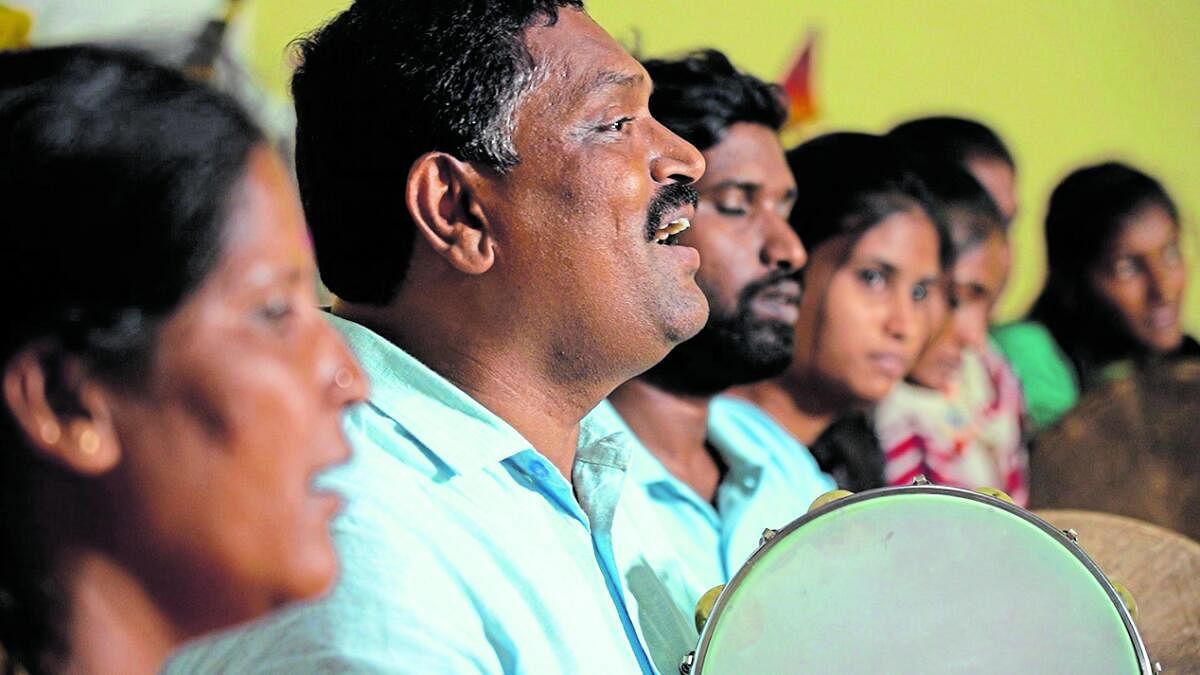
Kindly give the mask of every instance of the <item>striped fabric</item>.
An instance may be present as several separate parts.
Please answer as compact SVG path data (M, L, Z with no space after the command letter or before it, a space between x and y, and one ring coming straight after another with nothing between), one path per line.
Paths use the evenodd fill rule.
M875 409L875 429L886 457L885 477L889 485L908 485L918 475L923 475L933 483L966 488L995 487L1006 491L1018 505L1026 506L1028 499L1028 456L1024 441L1023 402L1019 383L1011 369L998 353L989 350L982 353L967 351L955 385L950 392L940 392L909 383L902 383Z

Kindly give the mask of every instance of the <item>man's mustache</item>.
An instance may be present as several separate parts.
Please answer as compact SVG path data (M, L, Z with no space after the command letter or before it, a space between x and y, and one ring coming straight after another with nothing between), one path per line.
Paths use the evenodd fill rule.
M795 282L800 285L803 294L803 277L802 268L794 270L776 269L764 277L747 285L741 293L742 302L747 303L763 292L785 281Z
M694 208L698 205L699 195L694 188L687 184L674 183L661 188L649 205L646 232L647 242L654 239L655 231L659 228L666 213L681 206L689 204Z

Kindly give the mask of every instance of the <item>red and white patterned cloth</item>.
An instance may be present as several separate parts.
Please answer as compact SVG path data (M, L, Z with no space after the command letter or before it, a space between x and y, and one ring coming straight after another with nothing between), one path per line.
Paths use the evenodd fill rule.
M1024 437L1023 399L1019 382L1011 368L999 353L989 349L982 353L964 350L962 366L950 391L944 392L903 382L876 409L874 415L875 430L886 456L885 479L889 485L907 485L920 473L933 483L965 488L992 487L1004 490L1018 505L1025 506L1028 501L1028 455Z

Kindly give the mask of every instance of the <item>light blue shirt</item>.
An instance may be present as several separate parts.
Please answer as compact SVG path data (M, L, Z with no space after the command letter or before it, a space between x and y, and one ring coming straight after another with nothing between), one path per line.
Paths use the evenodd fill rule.
M318 672L424 673L561 673L606 675L653 672L646 640L656 647L660 664L676 663L696 636L680 629L683 618L665 599L668 593L643 559L635 579L640 593L628 592L621 571L638 566L637 543L645 538L617 508L624 489L631 437L585 417L570 483L514 429L432 370L365 327L332 317L373 382L369 400L349 411L344 424L355 453L350 463L328 475L326 483L347 497L347 506L332 526L342 566L339 581L328 598L193 646L172 660L167 672L307 673ZM639 621L655 621L643 631ZM639 606L642 597L655 606Z
M645 498L629 499L629 508L645 511L634 516L645 531L658 531L658 540L644 544L641 553L655 565L662 561L659 570L677 605L690 616L701 595L714 586L727 583L756 549L764 528L778 529L804 514L815 497L837 487L831 477L821 471L811 453L757 406L733 397L718 397L709 405L708 440L729 467L716 492L716 508L675 476L640 442L635 443L629 478L639 486ZM610 417L606 424L627 427L611 404L606 402L592 414Z

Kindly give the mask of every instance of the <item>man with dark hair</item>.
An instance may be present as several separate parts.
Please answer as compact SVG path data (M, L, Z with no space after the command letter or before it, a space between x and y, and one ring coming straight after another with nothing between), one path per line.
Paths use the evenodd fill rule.
M967 170L988 192L1003 216L1006 224L1011 223L1018 209L1018 201L1015 184L1016 167L1013 157L1001 139L993 130L979 122L957 117L936 116L916 119L901 124L886 134L918 157L933 161L943 161L958 165Z
M754 549L764 528L778 528L803 514L814 497L836 486L819 469L808 451L756 407L741 400L716 396L727 388L775 376L790 364L806 253L787 219L797 192L777 136L786 115L777 89L734 68L722 53L709 50L677 60L643 62L656 85L650 102L651 114L703 151L708 169L696 186L700 194L695 227L682 234L680 241L699 249L703 263L696 278L710 305L710 319L697 336L675 348L661 363L617 389L601 411L618 413L641 442L631 467L631 477L643 491L641 522L659 534L664 565L678 558L683 568L671 576L673 600L690 612L701 595L711 587L728 581Z
M176 660L177 670L210 672L653 673L647 643L674 629L646 621L662 608L641 606L625 587L616 560L634 559L642 535L623 514L622 486L632 441L587 414L619 384L642 372L703 326L708 306L694 279L700 258L694 249L674 244L696 208L692 184L704 171L701 154L652 118L647 107L652 82L644 69L584 13L578 0L465 0L431 3L412 0L360 0L301 44L303 61L293 83L298 118L297 159L302 196L323 278L336 297L333 320L373 380L369 402L350 412L345 423L356 452L353 461L327 479L348 501L333 529L344 569L329 598L203 647Z

